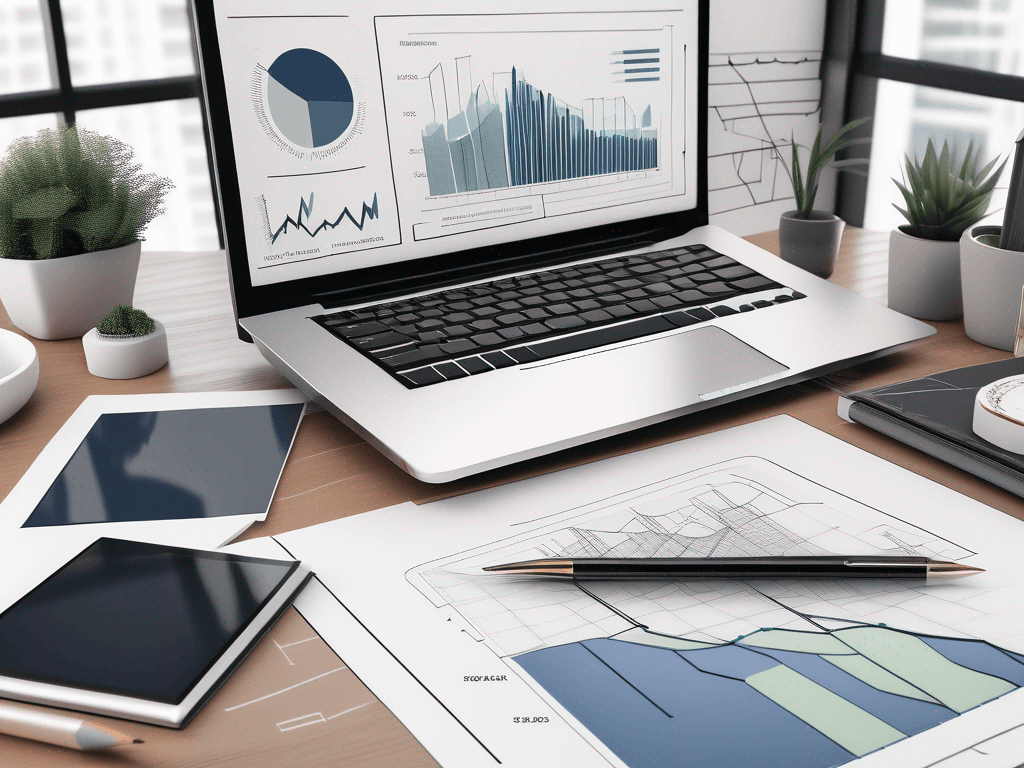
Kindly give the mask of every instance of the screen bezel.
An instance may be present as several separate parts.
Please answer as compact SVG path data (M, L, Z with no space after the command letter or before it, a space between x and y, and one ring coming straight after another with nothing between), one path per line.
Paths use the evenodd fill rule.
M242 208L213 0L192 0L193 18L216 183L218 204L222 219L232 301L236 322L242 318L312 304L330 307L362 303L570 260L596 251L620 250L679 235L708 223L707 176L707 109L709 0L698 0L698 109L696 206L691 209L592 227L582 227L568 232L457 251L445 254L259 286L252 285L245 238ZM248 334L239 326L239 337L250 340Z

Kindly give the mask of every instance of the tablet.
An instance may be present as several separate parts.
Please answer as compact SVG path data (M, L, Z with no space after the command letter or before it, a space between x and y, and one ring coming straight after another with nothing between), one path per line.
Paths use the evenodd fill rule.
M178 728L186 724L212 695L293 600L312 574L297 561L266 559L101 537L0 615L0 697Z

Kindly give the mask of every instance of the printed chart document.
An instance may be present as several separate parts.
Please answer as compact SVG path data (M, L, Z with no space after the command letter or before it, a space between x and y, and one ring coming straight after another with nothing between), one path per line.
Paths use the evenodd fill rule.
M295 605L342 657L443 765L588 766L694 765L821 766L1013 766L1024 740L1024 524L790 418L779 417L424 506L405 504L273 537L288 552L316 572L318 581ZM602 581L573 582L483 573L486 565L540 557L682 557L859 554L879 553L934 557L983 567L986 573L946 585L894 580Z

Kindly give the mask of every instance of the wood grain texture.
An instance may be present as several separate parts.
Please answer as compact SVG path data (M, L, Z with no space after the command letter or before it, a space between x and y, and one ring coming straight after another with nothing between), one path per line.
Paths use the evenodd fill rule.
M956 367L1002 359L1011 355L971 342L959 321L933 324L939 333L909 350L814 381L788 387L566 451L440 486L414 480L325 412L314 413L303 421L266 522L251 527L243 538L264 536L411 500L419 503L512 481L781 414L790 415L883 458L1022 519L1024 506L1017 497L861 426L846 423L836 416L837 391L877 386ZM223 252L196 254L143 253L135 302L167 325L170 365L148 377L128 382L106 381L87 374L80 340L35 343L41 362L40 387L25 408L0 428L0 495L6 495L52 436L87 395L282 388L288 384L251 346L236 339ZM144 745L104 757L97 765L210 764L228 766L284 764L293 765L435 765L429 755L378 701L366 708L315 740L271 744L230 726L223 711L236 689L255 686L269 671L277 649L265 642L184 732L160 731ZM833 282L883 305L886 299L888 234L847 228ZM15 765L59 765L69 760L50 749L0 736L0 752ZM360 682L347 670L333 678L339 689L359 691ZM777 232L746 238L777 255ZM0 327L13 329L5 313L0 312ZM286 620L302 620L291 611Z

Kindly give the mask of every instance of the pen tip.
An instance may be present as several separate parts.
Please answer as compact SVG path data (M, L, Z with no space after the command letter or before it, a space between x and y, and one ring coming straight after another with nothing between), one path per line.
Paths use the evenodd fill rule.
M134 744L141 744L145 743L143 740L139 739L135 739L131 742Z

